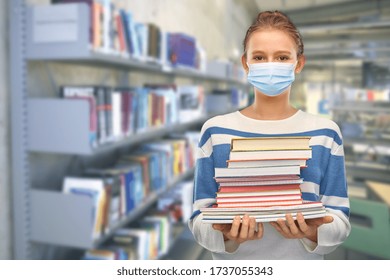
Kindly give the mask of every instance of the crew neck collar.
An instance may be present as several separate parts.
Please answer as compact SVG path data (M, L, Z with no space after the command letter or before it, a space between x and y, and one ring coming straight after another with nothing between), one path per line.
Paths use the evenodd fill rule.
M243 114L239 111L236 111L237 115L241 116L240 117L240 118L255 122L263 122L272 123L283 122L287 122L292 120L300 116L302 112L299 108L294 114L288 117L283 119L273 120L268 120L256 119L248 117Z

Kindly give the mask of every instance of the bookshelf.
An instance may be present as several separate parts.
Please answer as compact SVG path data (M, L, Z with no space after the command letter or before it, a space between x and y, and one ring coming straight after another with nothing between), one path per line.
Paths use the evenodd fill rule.
M114 229L119 228L135 220L155 203L162 192L155 192L149 195L142 204L114 225L107 234L97 240L91 238L91 224L87 222L92 209L92 201L86 197L65 196L58 191L58 185L50 183L61 181L68 169L75 170L73 159L88 164L96 164L112 158L121 149L129 149L147 141L160 138L171 133L199 126L212 115L205 115L185 123L155 128L112 142L93 148L88 143L88 107L86 103L55 98L39 97L32 97L29 88L30 69L29 64L35 62L60 62L69 67L75 65L90 66L94 68L120 71L126 75L132 72L161 75L170 81L176 78L187 78L195 80L199 83L221 83L246 87L246 83L235 78L224 75L187 69L169 68L153 61L141 61L115 54L95 52L90 48L88 30L88 8L84 5L78 5L68 14L75 30L64 36L68 41L57 41L59 36L53 36L53 41L41 42L54 29L39 30L39 17L34 7L28 6L25 0L16 0L9 3L10 23L10 45L12 124L12 155L14 243L14 259L43 259L45 246L52 246L50 251L66 249L86 249L95 248L111 237ZM41 178L37 169L47 167L43 164L45 157L50 157L53 163L55 172L49 175L53 178ZM193 176L193 170L189 170L172 181L169 186ZM77 122L67 117L67 113L77 117Z
M28 126L30 129L28 136L28 149L32 152L37 152L86 155L92 155L107 152L117 148L136 145L148 140L159 138L172 132L181 131L198 124L202 123L214 115L210 114L195 118L188 122L178 123L171 125L150 128L140 133L135 133L127 137L109 143L105 143L94 148L89 143L88 121L89 115L88 107L86 103L82 101L68 100L49 98L29 98L27 102L28 106ZM74 118L69 118L68 115L78 116L76 122Z
M389 233L390 227L389 216L390 210L384 199L374 194L370 187L370 181L374 181L389 185L390 179L390 141L388 137L389 129L388 121L390 114L390 103L387 101L377 101L369 100L365 101L355 100L339 100L336 105L332 107L333 118L339 125L344 138L344 146L346 161L346 172L350 181L348 184L353 187L350 191L351 221L352 230L349 237L343 245L343 247L379 258L389 259L390 243ZM354 195L354 190L360 191Z
M149 194L141 204L130 212L129 214L115 223L104 236L96 240L92 239L91 234L93 225L84 221L90 221L90 215L93 206L91 199L83 196L70 196L66 195L61 192L38 190L31 190L31 237L32 241L84 249L95 248L110 238L115 230L134 221L154 204L161 194L168 190L164 189ZM189 170L183 174L173 179L168 185L168 189L172 188L179 182L193 176L193 170ZM77 227L77 231L73 230Z

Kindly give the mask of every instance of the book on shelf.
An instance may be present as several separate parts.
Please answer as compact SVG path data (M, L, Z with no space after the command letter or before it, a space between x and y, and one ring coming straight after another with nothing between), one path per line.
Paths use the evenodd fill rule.
M122 156L119 161L119 163L134 162L140 163L142 167L143 177L146 193L148 193L162 189L166 188L167 184L167 173L164 167L166 163L166 156L164 152L158 151L138 151L131 154Z
M178 102L179 98L176 91L171 87L161 85L155 87L149 86L140 88L128 87L113 87L94 85L63 85L60 89L60 96L69 99L84 99L88 101L90 105L90 141L92 147L115 141L118 141L133 134L145 132L152 128L172 125L178 123L180 116L180 107Z
M126 56L127 54L128 56L131 52L131 47L128 43L128 38L126 26L127 22L126 23L127 16L124 10L120 9L115 11L115 20L116 28L118 35L118 48L121 54Z
M254 167L220 168L215 168L215 177L221 178L222 177L250 177L255 176L278 175L295 175L300 174L300 165L290 165L288 166L278 166Z
M60 97L68 99L83 99L87 101L89 105L89 123L90 137L89 141L92 147L96 147L98 143L99 139L99 128L100 122L98 118L98 113L99 109L96 97L95 96L95 87L89 86L60 86Z
M148 37L147 40L148 40L147 59L150 60L157 62L160 58L160 47L161 49L160 41L161 31L160 27L155 24L151 23L147 23L146 25Z
M101 178L107 187L105 188L111 190L108 192L109 204L109 226L113 224L121 218L125 213L124 209L125 201L123 196L125 196L124 189L124 181L122 177L124 176L123 172L119 169L107 168L92 168L92 167L85 170L85 176L89 177L93 176L97 178Z
M84 254L82 258L84 260L124 260L128 259L128 256L126 252L121 248L100 248L98 249L93 249L87 250Z
M295 150L304 150L310 148L309 142L312 137L301 137L295 136L297 137L257 137L235 138L231 139L231 151L247 151L270 150L286 150L290 149Z
M127 11L127 17L126 21L127 21L128 30L129 36L128 34L129 40L129 44L132 56L136 58L140 58L142 54L141 51L141 44L139 35L137 34L136 23L135 23L133 15L131 11Z
M146 60L146 58L148 55L148 29L146 24L141 22L134 22L134 28L136 32L135 36L136 36L140 52L140 55L135 57L136 58L142 60Z
M104 16L104 8L101 2L99 1L93 1L92 10L93 23L92 27L93 37L93 44L92 42L93 49L97 50L101 50L104 46L104 40L103 36L104 36L103 32Z
M141 227L150 226L154 227L156 234L156 246L155 258L161 257L162 255L167 254L169 249L172 237L171 238L172 232L171 224L168 217L166 215L158 214L152 214L154 215L149 215L143 218L140 223Z
M150 249L149 247L151 243L150 240L150 234L147 230L136 228L120 228L115 231L113 235L113 240L117 240L120 238L128 238L130 237L132 241L132 246L134 246L136 252L136 259L141 260L148 260L150 257Z
M111 244L115 244L117 246L126 245L126 251L131 250L135 256L135 259L143 260L154 259L158 259L168 252L172 239L172 225L168 216L164 213L159 213L157 212L148 214L133 223L131 227L118 229L114 232Z
M196 42L195 38L186 34L182 33L167 33L167 40L168 58L171 65L177 67L183 66L185 67L196 68Z
M205 109L205 104L204 89L202 86L190 85L177 86L177 93L179 101L179 122L188 122L200 117L203 116Z
M116 249L123 250L126 254L127 260L135 260L139 259L138 254L137 242L138 242L137 238L131 237L133 236L128 236L114 235L107 243L106 247L105 245L104 247L110 250L118 250Z
M112 124L109 122L113 122L110 116L112 115L112 105L110 97L111 93L108 87L105 87L93 85L64 85L60 87L60 97L70 99L70 98L77 99L84 98L89 100L91 105L90 110L90 121L91 133L95 133L97 137L91 136L96 138L96 140L91 141L95 144L91 146L96 146L95 141L99 144L106 142L111 134L113 133L111 132Z
M169 85L159 84L161 85L153 84L145 84L145 88L147 88L156 95L162 99L162 110L161 115L163 115L164 123L169 125L177 123L179 120L179 116L178 97L176 91L176 85Z
M190 218L193 212L192 209L193 185L193 180L186 180L178 183L174 186L162 194L158 199L156 208L158 212L165 213L169 216L169 220L172 224L183 223L187 222Z
M136 118L137 106L136 89L131 87L118 87L113 89L113 95L116 94L120 95L119 101L116 101L121 104L119 113L119 108L115 108L119 105L118 103L115 107L113 103L113 114L114 130L117 132L115 133L120 135L120 137L127 137L135 133L136 128L136 124L135 122Z
M107 228L108 202L106 187L102 179L96 178L90 178L74 177L66 176L63 181L62 191L67 194L80 195L90 197L93 202L92 216L91 217L93 226L91 234L91 238L94 239L100 238Z
M159 236L161 224L152 222L146 222L143 218L141 221L137 223L141 230L147 232L148 238L149 239L148 243L149 243L147 255L147 259L158 259L159 249L160 236Z
M143 184L143 171L142 167L139 163L133 162L128 162L124 163L119 163L111 168L117 170L123 174L121 178L122 182L122 191L124 194L122 197L124 208L123 210L126 214L131 212L133 209L141 204L148 193Z

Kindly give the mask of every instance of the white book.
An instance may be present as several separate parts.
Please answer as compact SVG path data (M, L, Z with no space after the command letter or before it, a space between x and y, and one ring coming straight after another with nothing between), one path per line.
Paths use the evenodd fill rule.
M304 201L303 202L302 204L294 205L273 206L261 207L244 207L234 208L212 207L206 207L200 208L201 213L220 212L243 212L247 213L256 212L288 211L291 210L300 211L304 209L324 208L322 202L318 202Z
M303 149L301 150L275 150L253 151L239 151L230 153L230 160L257 160L274 159L272 160L279 159L308 159L312 157L312 149Z
M136 240L135 244L137 252L137 256L139 260L148 260L149 258L149 245L150 247L149 240L150 240L149 233L148 231L144 229L130 228L123 228L119 229L115 232L114 237L120 236L123 237L132 237Z
M277 175L296 175L300 174L300 165L291 165L289 166L281 166L261 167L239 168L215 168L215 177L239 177L254 176Z
M257 167L270 166L291 165L298 165L301 167L306 167L306 159L288 159L284 160L228 160L227 163L228 168L250 167Z
M119 92L115 91L113 92L112 93L112 118L113 136L113 140L117 140L121 138L123 136L122 123L122 94Z
M158 233L159 243L159 256L161 256L168 253L171 241L171 226L169 222L169 220L167 216L148 216L143 219L143 220L147 222L152 222L161 224L160 225L160 232Z
M274 215L264 216L253 216L256 220L256 222L269 222L276 221L279 219L283 219L285 216L285 214L272 214ZM234 218L230 217L224 217L218 218L210 218L202 219L202 222L205 223L217 224L220 223L232 223ZM312 213L302 213L305 219L311 219L318 218L326 216L326 211L324 210L320 210L322 211L316 211ZM293 219L296 219L297 213L289 213L292 215Z

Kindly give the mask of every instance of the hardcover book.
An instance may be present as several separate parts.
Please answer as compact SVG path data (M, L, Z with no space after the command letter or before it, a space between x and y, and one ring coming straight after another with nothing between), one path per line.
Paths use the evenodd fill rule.
M247 138L233 138L231 141L231 151L245 151L268 150L286 150L290 149L294 150L305 149L309 149L309 142L312 137L249 137Z

